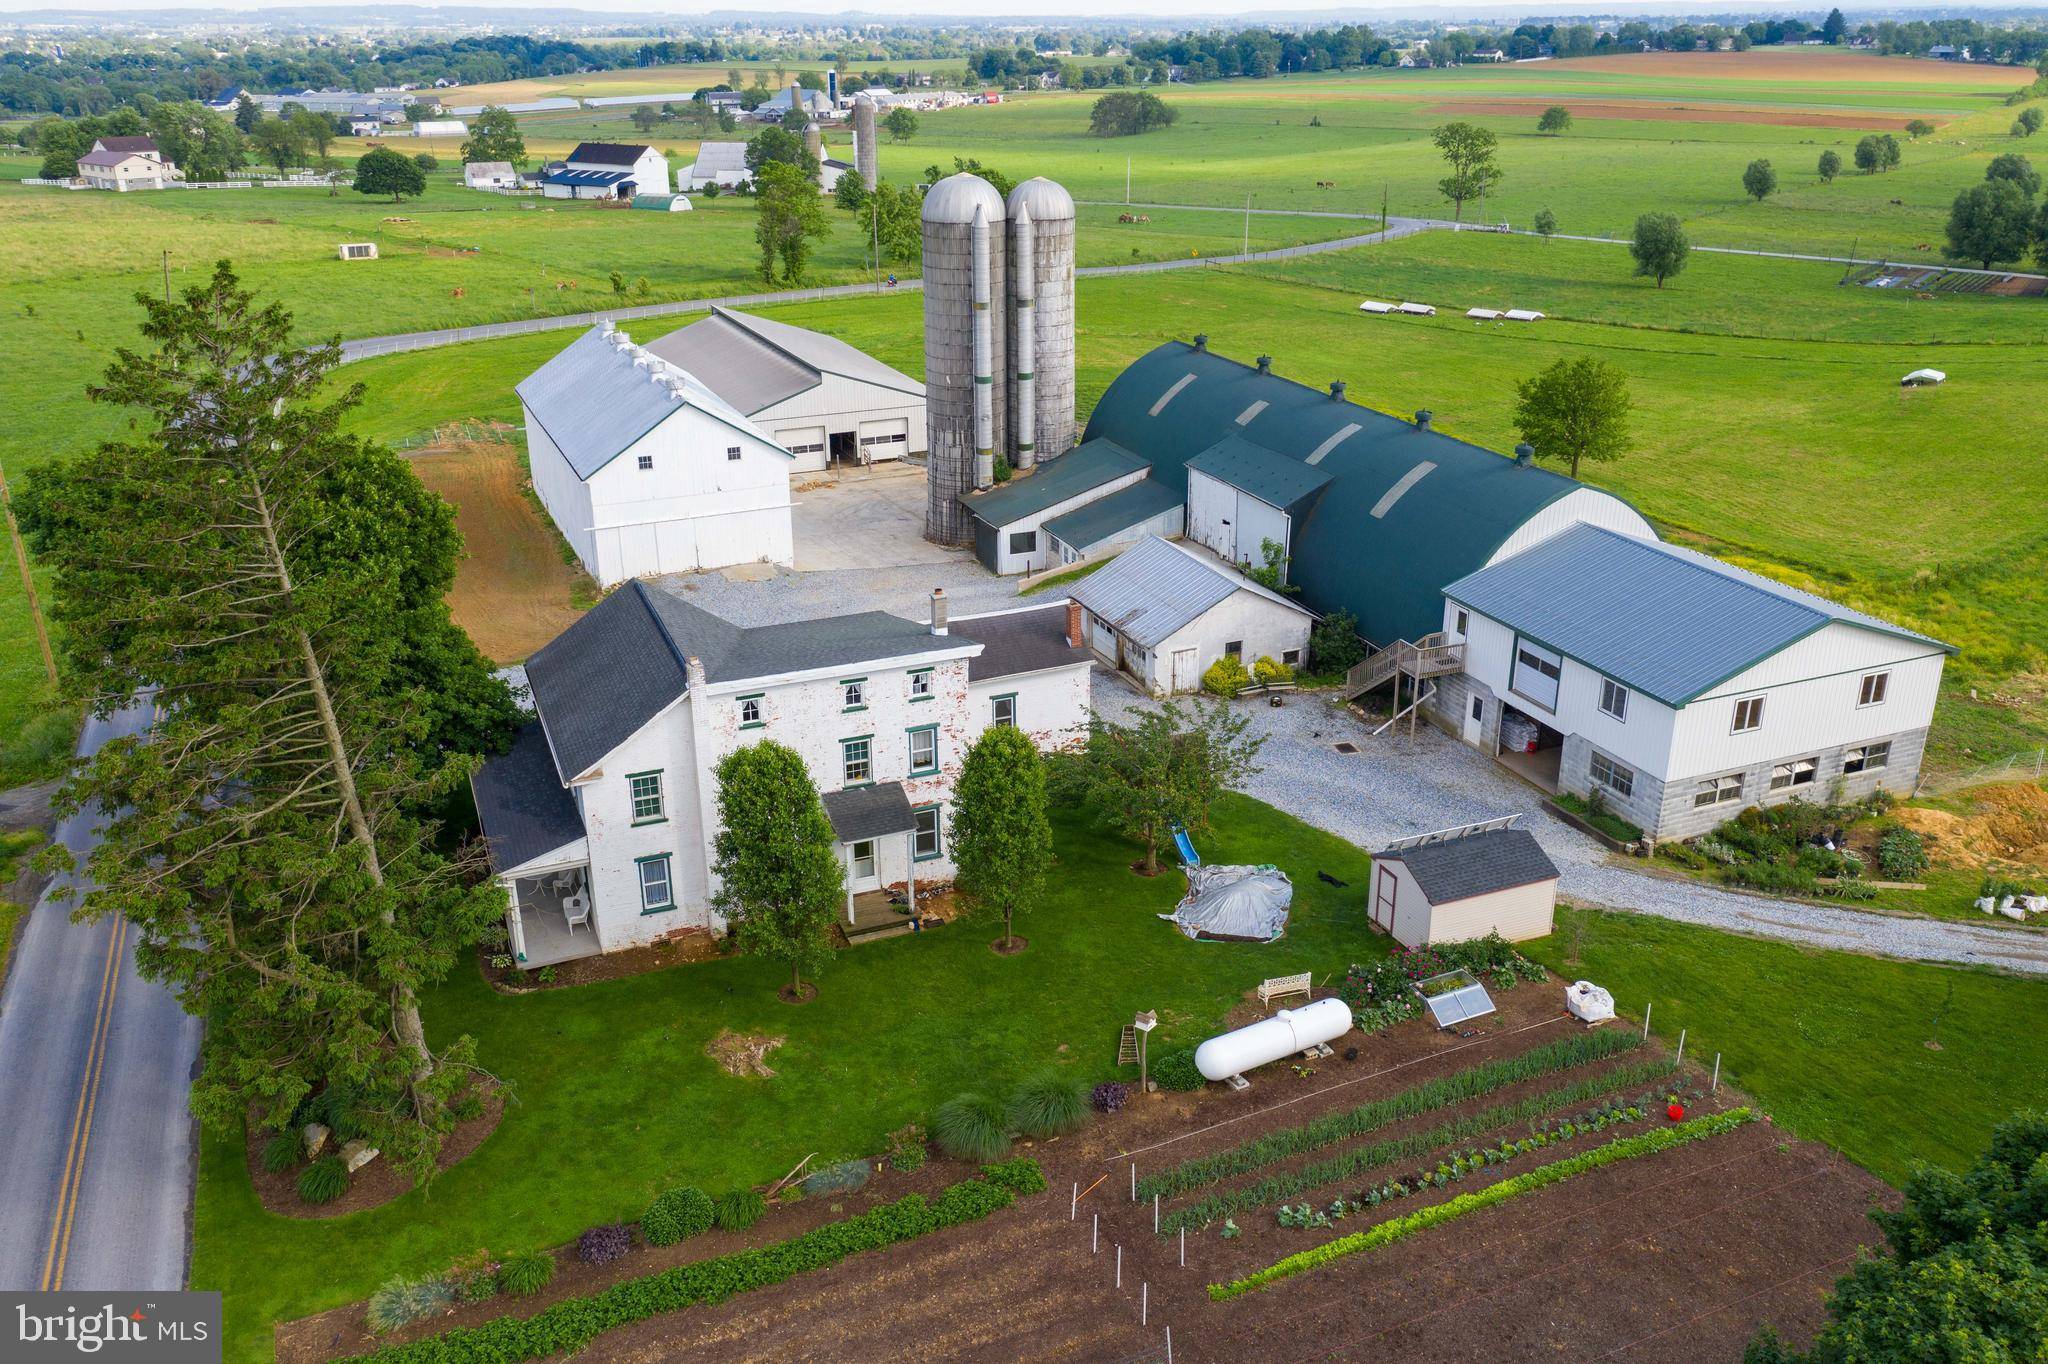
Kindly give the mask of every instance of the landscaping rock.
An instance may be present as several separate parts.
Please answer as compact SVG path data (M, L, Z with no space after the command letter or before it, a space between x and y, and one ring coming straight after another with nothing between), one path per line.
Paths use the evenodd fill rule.
M365 1141L358 1139L349 1142L342 1146L339 1154L347 1170L353 1173L377 1158L380 1153L378 1149L369 1147Z
M331 1135L329 1128L319 1123L310 1123L303 1130L305 1153L308 1160L315 1158L324 1150Z

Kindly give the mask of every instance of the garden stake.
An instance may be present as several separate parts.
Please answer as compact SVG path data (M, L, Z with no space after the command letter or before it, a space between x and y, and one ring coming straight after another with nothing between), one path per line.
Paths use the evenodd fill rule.
M1092 1215L1091 1244L1091 1255L1099 1252L1099 1213Z
M1710 1093L1715 1093L1718 1089L1718 1079L1721 1062L1721 1054L1717 1052L1714 1065L1712 1082L1710 1086Z
M1650 1023L1651 1011L1653 1007L1653 1001L1646 1004L1642 1030L1642 1037L1646 1041Z
M1070 1220L1076 1220L1078 1207L1078 1184L1076 1180L1072 1186L1072 1196L1070 1202Z
M1117 1245L1116 1251L1115 1286L1120 1290L1121 1282L1121 1246Z
M1161 1195L1155 1192L1154 1223L1154 1230L1156 1235L1159 1231L1160 1217Z
M1149 1282L1141 1283L1141 1328L1148 1323L1149 1301Z
M1677 1065L1682 1064L1686 1035L1686 1030L1682 1028L1678 1043L1676 1056L1674 1064Z
M1185 1267L1185 1249L1186 1229L1184 1224L1180 1229L1179 1236L1179 1262L1181 1267Z
M1166 1358L1167 1364L1172 1364L1172 1347L1170 1325L1165 1329L1166 1337Z
M1135 1160L1130 1165L1131 1195L1131 1201L1137 1201L1137 1178Z

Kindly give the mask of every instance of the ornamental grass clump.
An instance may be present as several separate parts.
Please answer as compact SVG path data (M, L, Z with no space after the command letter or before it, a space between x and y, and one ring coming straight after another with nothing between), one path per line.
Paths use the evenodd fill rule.
M960 1095L940 1106L933 1114L929 1127L933 1140L947 1156L976 1163L990 1163L1008 1154L1010 1147L1006 1114L1001 1104L983 1095L968 1093Z
M1008 1112L1010 1128L1033 1138L1044 1139L1072 1133L1087 1123L1090 1111L1088 1091L1083 1081L1048 1070L1026 1080L1012 1099Z
M291 1169L300 1159L302 1148L302 1138L294 1131L280 1131L273 1134L264 1145L261 1158L263 1167L268 1173L279 1174Z
M641 1234L648 1244L654 1246L669 1246L707 1230L713 1223L714 1207L708 1195L694 1187L685 1186L665 1192L656 1198L640 1221Z
M723 1230L734 1231L747 1230L765 1214L766 1204L764 1195L752 1190L735 1190L721 1196L714 1207L714 1224Z
M542 1251L531 1251L507 1256L500 1264L498 1278L501 1289L508 1293L524 1296L540 1293L551 1281L555 1270L555 1261L552 1255Z
M371 1330L377 1333L390 1332L449 1311L454 1304L455 1294L449 1284L437 1275L414 1278L394 1276L373 1292L366 1306L366 1318Z
M330 1156L315 1161L302 1172L297 1182L297 1191L301 1200L309 1204L322 1205L333 1202L345 1192L348 1186L348 1171L340 1157Z

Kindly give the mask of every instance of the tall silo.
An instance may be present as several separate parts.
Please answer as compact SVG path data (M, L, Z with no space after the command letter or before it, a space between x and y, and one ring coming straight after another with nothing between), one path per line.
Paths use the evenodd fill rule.
M818 123L814 120L806 124L803 132L805 148L810 155L820 166L819 177L822 181L822 167L825 156L822 131Z
M1009 196L1006 210L1012 226L1012 306L1010 321L1012 366L1007 383L1013 420L1010 442L1018 468L1065 453L1075 442L1075 203L1061 185L1041 177L1018 183ZM1033 333L1028 347L1019 334L1028 317ZM1027 390L1032 411L1028 422L1021 413Z
M855 144L855 163L857 172L867 189L872 191L878 183L877 128L877 111L873 100L863 95L854 99L852 109Z
M928 447L929 454L926 538L947 545L967 544L970 531L957 495L993 482L993 459L1009 435L1007 384L996 379L1009 374L1007 359L1007 214L1002 196L983 178L962 172L933 184L921 205Z

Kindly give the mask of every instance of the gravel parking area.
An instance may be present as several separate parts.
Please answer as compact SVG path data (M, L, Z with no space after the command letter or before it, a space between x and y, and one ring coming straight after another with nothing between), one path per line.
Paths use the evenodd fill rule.
M2048 938L2022 931L1813 905L1738 893L1640 870L1541 809L1540 793L1486 758L1427 725L1374 738L1363 723L1325 694L1290 695L1278 709L1261 700L1237 703L1266 738L1261 771L1246 792L1370 851L1405 836L1518 813L1561 870L1560 892L1574 901L1815 946L1918 960L1986 965L2028 974L2048 975ZM1137 693L1100 669L1093 688L1096 712L1112 718L1143 702ZM1336 752L1340 740L1358 745L1357 755Z

